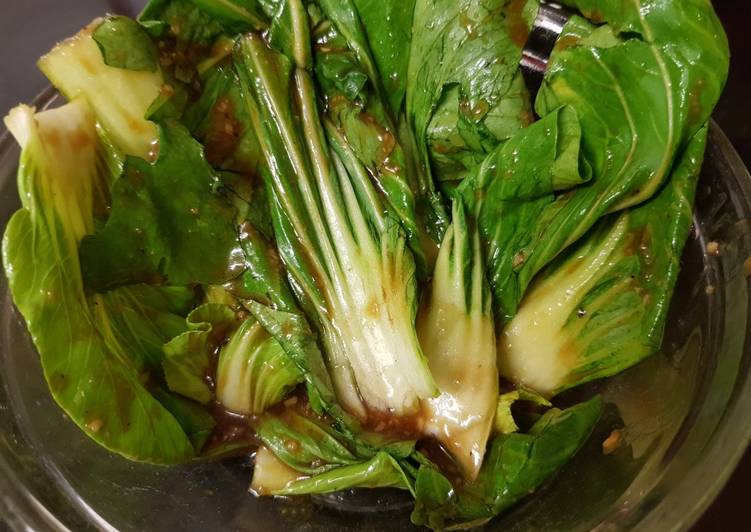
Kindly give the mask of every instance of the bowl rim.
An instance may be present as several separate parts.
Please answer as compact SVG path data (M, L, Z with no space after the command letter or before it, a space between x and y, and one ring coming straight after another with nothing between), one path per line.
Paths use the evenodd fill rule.
M708 440L701 456L721 454L724 462L706 459L693 466L661 499L643 518L634 523L634 529L655 530L687 530L696 523L723 490L751 445L751 423L733 423L733 420L746 420L746 413L742 411L742 404L751 404L751 369L746 365L740 367L731 395L719 421ZM728 164L734 184L742 191L741 199L747 212L751 213L751 172L723 130L714 119L710 119L710 139L724 161ZM750 358L751 334L751 307L746 315L746 336L743 343L743 362ZM748 296L751 305L751 291Z

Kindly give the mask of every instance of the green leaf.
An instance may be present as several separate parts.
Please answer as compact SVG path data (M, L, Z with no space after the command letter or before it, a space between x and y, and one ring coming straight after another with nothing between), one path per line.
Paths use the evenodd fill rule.
M369 43L371 52L380 76L380 82L388 98L392 113L397 117L400 113L406 90L408 65L412 31L412 21L415 0L387 0L376 2L365 0L353 0Z
M494 426L494 431L499 434L508 434L516 432L519 430L511 410L512 405L519 401L529 402L538 406L551 407L552 405L548 400L532 390L522 387L513 391L502 394L498 399L495 413Z
M11 112L5 122L23 147L19 168L19 185L23 206L13 217L6 228L3 244L3 261L14 301L24 317L41 359L42 367L53 397L73 421L93 439L105 447L131 459L156 463L180 463L192 458L196 454L190 440L176 419L144 388L141 373L149 354L138 352L135 346L121 343L124 336L114 319L119 311L130 316L126 318L116 317L135 331L152 330L152 322L137 323L138 309L113 309L100 295L86 295L78 261L78 244L83 236L93 230L95 206L107 182L109 170L96 133L94 116L81 99L60 108L35 115L31 108L20 107ZM75 144L59 140L77 138Z
M297 471L310 475L316 475L339 466L358 463L358 458L348 449L342 437L337 435L331 427L323 423L290 410L286 410L279 414L263 416L256 430L257 436L283 463Z
M478 477L475 481L457 490L432 465L422 464L418 472L416 483L416 505L411 520L417 525L427 525L434 529L442 529L452 526L461 527L478 526L532 493L575 455L587 439L601 416L603 404L599 396L563 411L555 409L548 411L533 427L528 434L511 434L498 436L493 440Z
M416 503L411 518L412 522L420 526L427 526L436 531L445 528L446 521L451 519L454 511L453 504L455 496L455 489L449 480L434 467L427 465L421 465L417 472L415 480L415 495Z
M253 175L257 172L261 157L256 137L246 107L243 103L240 84L237 75L231 65L220 64L206 73L200 97L187 106L181 121L205 147L204 153L208 162L216 168Z
M262 30L266 28L268 23L256 0L192 0L197 7L209 15L212 19L221 23L227 30L242 33L253 30Z
M191 312L186 319L188 330L172 339L163 346L164 356L162 364L166 381L170 390L203 404L208 404L213 396L207 380L210 373L210 363L212 355L238 325L236 314L226 305L209 303L200 306Z
M316 77L325 89L327 84L351 102L355 102L366 97L363 93L369 78L361 69L359 64L354 56L349 50L343 51L336 48L337 44L347 46L340 35L330 28L327 28L327 32L317 39L318 43L316 57ZM339 39L341 43L336 42Z
M207 47L220 35L225 31L225 27L216 19L208 13L199 8L198 3L212 3L208 1L204 2L189 0L151 0L138 17L138 21L155 37L162 37L168 35L175 38L181 43L190 43L200 46Z
M173 415L188 436L192 444L197 455L201 453L214 430L216 423L213 417L204 406L200 404L178 395L167 391L162 388L157 388L152 393L157 400Z
M267 39L269 46L279 51L300 68L307 69L312 68L312 57L310 47L311 42L308 15L305 6L301 0L261 0L264 11L271 20L271 24L267 33Z
M219 357L216 379L216 396L219 403L232 412L248 415L257 415L262 413L269 407L284 399L295 386L303 380L301 371L276 340L268 334L255 318L250 317L232 335L228 343L222 347Z
M523 199L540 197L555 191L563 191L585 183L592 178L592 169L581 153L581 129L576 113L572 108L564 106L552 112L511 138L498 150L490 156L485 164L491 164L505 173L499 180L504 184L497 197L501 199Z
M376 189L383 197L385 205L392 216L398 219L407 234L409 245L415 257L419 277L424 280L430 271L429 258L437 253L424 220L419 219L417 208L422 193L411 172L411 166L385 102L377 89L378 80L368 78L364 67L350 48L349 44L327 19L316 26L314 34L317 43L315 56L317 78L321 87L326 106L326 115L341 134L343 140L368 172Z
M327 493L354 488L388 488L411 489L411 481L399 464L393 457L386 453L378 453L375 457L366 462L338 467L310 478L294 481L282 489L274 491L272 495L284 495L284 496Z
M153 72L158 70L157 52L156 47L144 29L136 22L128 17L118 16L109 16L92 32L92 37L99 47L103 56L105 64L114 67L137 71L141 70Z
M132 356L141 359L143 364L160 372L161 363L164 355L162 350L163 344L187 329L185 318L194 306L195 300L193 290L183 287L157 287L146 285L131 285L103 293L100 299L101 305L96 308L96 312L104 312L111 323L111 332L122 346L129 346L132 350Z
M323 356L318 346L316 338L304 316L294 313L275 310L251 300L247 305L248 309L259 322L279 343L288 355L296 364L304 376L307 385L308 395L312 407L318 413L326 412L346 427L351 424L349 417L342 410L336 401L333 384L326 368Z
M247 222L241 226L240 236L240 244L245 255L245 272L228 286L231 292L242 299L251 300L283 312L300 313L297 304L287 282L286 275L276 248L270 240L256 228L256 224Z
M693 200L705 148L707 128L700 130L681 158L669 181L656 197L641 206L601 220L589 234L541 273L524 298L515 317L505 328L499 348L499 364L503 375L515 382L528 386L545 395L552 395L579 384L618 373L656 352L660 345L669 303L676 281L683 249L692 223Z
M353 0L316 0L327 18L333 23L337 31L345 40L350 50L354 55L367 78L373 83L376 95L380 98L382 91L378 71L371 53L371 48L367 39L366 34Z
M122 175L115 183L112 190L112 210L105 226L95 234L84 239L80 249L82 267L87 285L99 291L120 285L137 282L183 285L194 283L219 284L238 275L243 269L234 221L235 210L217 187L216 175L203 156L202 148L181 125L170 121L161 126L159 159L152 164L138 158L127 158Z
M406 111L409 122L414 129L421 172L431 177L431 156L438 164L436 168L439 179L455 179L474 164L479 156L490 151L531 121L531 109L519 68L522 48L536 11L536 2L509 2L505 0L438 0L418 0L415 6L412 43L407 81Z

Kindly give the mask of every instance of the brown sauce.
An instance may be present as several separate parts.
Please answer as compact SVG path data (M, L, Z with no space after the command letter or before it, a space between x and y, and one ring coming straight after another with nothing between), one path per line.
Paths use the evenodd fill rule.
M387 128L380 124L374 116L366 112L362 112L359 117L362 122L377 132L380 145L379 146L377 156L377 163L379 167L385 165L396 146L396 140L394 136Z
M523 14L524 9L528 0L511 0L506 9L506 20L510 36L513 43L521 49L525 46L529 37L530 29L524 19Z
M213 451L224 448L233 449L235 454L244 454L261 444L256 436L254 426L258 419L252 416L246 416L231 412L218 403L214 403L211 412L216 424L203 449L203 454L209 454Z
M403 416L397 416L392 413L369 409L367 413L367 418L363 423L363 428L368 431L380 434L386 436L390 439L399 440L411 440L421 438L425 422L423 413L419 411L414 414Z
M209 126L205 141L205 157L210 164L218 166L232 155L244 131L243 125L236 119L234 107L231 101L226 97L218 100L210 111Z
M570 48L577 46L580 42L580 38L575 35L565 35L556 42L554 49L557 51L564 51Z
M432 438L426 438L418 442L416 449L424 454L441 472L452 484L457 489L461 487L464 483L464 476L461 468L457 463L449 452L436 440Z

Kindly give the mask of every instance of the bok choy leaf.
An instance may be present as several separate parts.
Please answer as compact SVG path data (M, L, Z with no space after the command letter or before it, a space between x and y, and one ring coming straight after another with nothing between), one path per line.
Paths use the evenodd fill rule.
M372 55L380 76L380 83L386 94L394 117L400 115L406 91L408 67L415 0L385 0L377 2L366 0L354 0L355 5L369 44Z
M207 380L212 354L238 326L238 321L234 311L224 304L207 303L193 310L186 318L187 330L181 334L173 338L163 346L164 356L162 364L167 384L170 390L202 404L208 404L214 396Z
M416 307L415 266L398 223L386 216L367 173L335 127L328 123L324 133L317 110L316 95L308 69L310 58L309 42L302 40L308 29L293 34L292 59L267 47L261 36L250 34L242 39L235 58L268 168L264 176L270 192L277 245L292 280L293 290L321 335L337 395L344 408L364 420L370 411L390 412L398 416L416 413L421 399L435 395L436 388L419 345L414 326ZM302 11L293 20L308 27ZM291 1L289 10L303 10L299 3Z
M578 240L604 215L642 202L658 192L688 144L707 119L720 94L727 75L728 54L726 38L710 3L704 1L670 2L648 0L633 3L609 2L597 3L598 21L611 24L597 27L578 16L571 19L552 57L535 108L543 118L565 105L577 112L581 131L581 153L593 171L590 184L567 193L542 197L532 201L500 200L491 189L502 189L503 169L491 180L476 179L471 193L488 250L489 277L497 305L497 318L505 322L517 312L517 305L534 276L566 248ZM590 13L597 7L591 2L567 2Z
M472 480L479 472L493 420L498 394L498 372L496 366L496 341L490 291L484 273L484 264L479 235L476 229L467 218L461 203L455 201L453 209L453 221L444 238L434 272L431 295L418 320L418 334L432 374L441 392L439 397L424 400L425 431L438 440L462 467L466 476Z
M129 17L115 16L106 18L92 33L92 37L99 47L105 63L110 66L137 71L148 71L155 72L158 68L158 60L156 46L151 40L143 27Z
M23 207L13 216L6 229L3 244L3 260L14 300L25 319L40 356L44 372L54 398L76 424L89 436L105 447L132 459L156 463L179 463L191 459L197 452L177 419L149 392L144 383L153 371L153 337L163 332L159 324L175 323L177 317L167 318L164 313L180 312L187 304L180 294L164 292L161 298L138 299L139 290L108 296L86 294L78 257L78 245L82 238L94 230L96 212L104 212L109 172L96 129L94 115L81 98L62 107L36 114L31 108L21 106L11 112L5 122L23 148L18 177ZM146 344L130 343L133 337L142 338ZM146 312L151 301L155 306Z
M565 410L551 409L531 428L528 434L511 434L497 436L491 443L479 474L475 481L457 489L433 466L424 464L419 469L415 480L416 504L412 517L413 523L441 530L450 526L463 528L479 526L513 504L533 492L574 456L589 436L602 414L603 404L599 396L595 398Z
M669 182L657 196L642 206L602 219L589 234L542 273L525 296L514 319L506 326L499 340L499 365L504 376L548 396L585 382L615 374L635 364L659 349L670 299L676 282L682 251L692 223L693 199L705 148L707 132L706 128L699 131L682 157Z
M284 496L329 493L354 488L395 488L407 490L411 489L412 483L410 478L404 471L396 459L385 452L381 452L368 461L350 465L341 466L309 478L305 478L291 482L281 489L272 492L273 495L280 495Z
M141 158L130 157L125 160L122 175L113 184L111 212L104 226L94 234L85 238L81 245L81 263L87 285L100 291L125 284L137 282L178 285L197 283L219 284L239 275L244 268L235 222L236 210L230 202L220 196L224 193L214 171L204 158L202 148L178 122L170 121L160 127L159 158L152 165Z
M315 475L339 466L358 463L358 457L351 452L340 437L321 421L316 420L291 410L286 410L279 414L268 414L262 418L257 428L257 435L268 449L279 459L294 470L309 475Z
M521 52L537 9L537 2L498 0L417 0L414 14L413 37L409 64L406 103L407 119L414 130L421 174L441 180L455 180L463 178L467 171L481 162L484 155L532 121L531 105L519 67Z
M102 19L97 19L77 34L59 44L39 60L38 66L56 88L70 100L79 97L86 98L96 116L97 121L104 127L117 149L125 154L146 159L150 158L158 137L156 124L146 119L147 111L159 94L165 81L161 69L131 70L108 65L92 35L102 24ZM141 54L148 55L149 51L142 49L145 44L141 43L139 49Z
M245 320L230 338L228 343L221 348L216 377L216 398L224 407L233 412L248 415L261 414L269 407L284 399L302 379L301 372L280 344L252 317Z
M378 78L372 78L374 68L364 36L359 32L354 38L351 31L341 34L331 20L323 19L314 27L316 75L325 102L326 116L341 133L352 150L373 180L376 190L382 195L391 214L398 219L406 232L410 248L414 254L420 278L426 278L437 250L427 224L430 218L420 206L426 204L412 171L410 162L388 108L388 104L380 92ZM335 2L326 4L328 10L347 20L358 17L350 4L349 10ZM339 13L342 9L347 13L345 18ZM339 21L341 26L347 28L347 23Z

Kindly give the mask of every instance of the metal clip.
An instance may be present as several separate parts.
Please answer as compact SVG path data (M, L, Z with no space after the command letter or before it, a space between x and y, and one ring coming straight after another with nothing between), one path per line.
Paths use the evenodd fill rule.
M525 81L533 101L542 83L547 68L550 55L554 49L555 45L571 15L561 6L555 3L541 2L538 12L526 44L523 50L520 64Z

